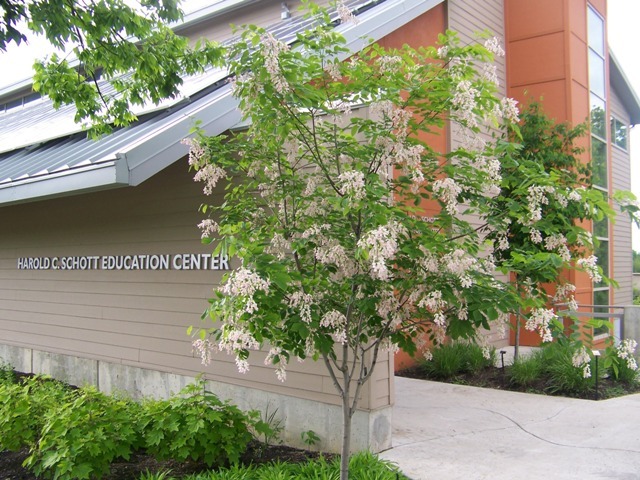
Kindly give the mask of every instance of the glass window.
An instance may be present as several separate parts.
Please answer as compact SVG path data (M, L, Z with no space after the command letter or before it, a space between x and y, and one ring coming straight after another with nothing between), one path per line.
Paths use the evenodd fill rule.
M592 160L591 164L592 172L592 181L593 185L604 189L608 188L607 150L606 144L598 138L592 137Z
M603 57L604 57L604 20L593 8L589 7L588 10L588 40L589 46Z
M597 258L597 263L601 268L604 275L608 277L609 275L609 240L599 240L599 244L594 248L594 253ZM603 287L607 285L603 281L596 283L596 286Z
M610 299L610 293L608 288L604 289L599 289L594 291L593 295L594 301L594 305L610 305L609 297ZM609 332L608 328L605 326L593 328L593 336L608 334ZM594 307L594 313L609 313L609 309L601 307ZM604 318L600 320L609 320L608 318Z
M591 126L591 133L598 136L604 140L606 140L606 126L605 107L605 103L602 99L592 93L590 97L591 103L591 110L590 114Z
M611 121L611 139L612 143L621 148L625 150L628 148L628 128L626 124L612 116Z
M599 221L594 221L593 230L593 235L597 238L601 238L608 239L608 219L604 219Z
M605 62L603 57L602 57L592 50L589 50L589 86L591 91L602 98L605 98Z

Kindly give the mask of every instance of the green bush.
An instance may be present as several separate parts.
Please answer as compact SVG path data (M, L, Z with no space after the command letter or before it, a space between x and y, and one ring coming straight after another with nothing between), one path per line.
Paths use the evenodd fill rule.
M180 461L188 459L204 461L208 465L224 465L237 462L252 438L249 428L250 423L256 423L253 418L229 403L223 403L213 394L205 390L203 380L186 387L180 394L168 400L150 400L144 403L141 423L144 439L144 445L148 452L160 459L174 459Z
M542 355L538 352L537 352L527 357L521 357L513 363L509 369L509 381L512 385L525 388L531 387L542 379L544 367Z
M543 368L543 373L546 377L547 381L545 389L550 393L562 393L568 395L573 395L582 394L593 388L595 381L593 374L595 369L591 366L592 377L584 377L583 368L578 368L573 365L573 356L577 349L575 346L565 343L553 342L544 345L540 352Z
M5 362L4 360L0 360L0 384L4 384L7 383L11 384L17 382L17 377L15 372L13 368L10 364Z
M25 447L32 448L36 443L40 435L48 411L67 401L70 391L64 384L47 377L36 376L25 379L22 383L0 383L0 433L0 450L5 450L17 451Z
M338 456L330 462L321 456L319 459L297 464L278 462L256 466L234 466L204 473L187 476L183 480L340 480L340 460ZM361 480L408 480L400 471L395 464L380 459L368 452L360 452L350 457L350 478ZM159 475L157 476L145 476L140 480L171 480Z
M134 402L109 396L99 392L93 387L86 387L73 393L73 397L58 407L49 409L45 415L46 421L36 447L24 463L39 477L64 480L98 478L108 472L111 461L120 457L128 459L133 451L140 446L140 435L136 423L139 416L140 406Z
M477 344L464 342L455 342L448 344L443 344L436 347L431 350L431 359L421 361L420 364L428 376L435 379L451 379L456 376L467 373L476 373L487 367L494 365L495 361L495 348L490 350L490 359L485 358L482 347L478 346Z

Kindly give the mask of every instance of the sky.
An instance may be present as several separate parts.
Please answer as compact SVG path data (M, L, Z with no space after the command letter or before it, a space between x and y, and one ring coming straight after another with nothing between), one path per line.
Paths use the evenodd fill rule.
M640 63L638 55L640 48L640 36L634 34L640 19L640 0L608 0L608 36L609 44L636 93L640 98ZM12 47L5 53L0 53L0 88L13 84L29 77L34 58L43 57L43 53L52 51L46 41L41 37L31 38L28 46ZM632 190L640 199L640 124L631 130L631 136ZM215 3L215 0L192 0L183 6L186 12L203 5ZM636 251L640 251L640 230L634 228L633 246Z

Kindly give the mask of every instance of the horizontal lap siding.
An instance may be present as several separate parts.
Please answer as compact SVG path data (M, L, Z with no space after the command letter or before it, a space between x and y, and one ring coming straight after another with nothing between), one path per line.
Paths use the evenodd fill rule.
M614 290L614 303L618 305L631 305L633 300L632 279L632 227L630 219L626 213L621 213L616 205L617 219L612 225L613 241L613 277L618 283L618 288ZM611 150L612 172L612 187L614 191L631 189L631 176L629 151L612 145ZM610 112L615 117L628 125L630 121L629 116L620 100L611 88L610 93Z
M504 49L505 37L503 0L491 0L480 2L473 0L448 0L448 28L458 33L463 43L478 41L477 33L487 30L497 37ZM506 95L506 65L504 57L496 57L495 61L497 77L499 82L499 95ZM486 341L494 345L504 345L508 339L504 330L492 323L492 330L485 333ZM451 150L460 147L464 142L459 128L454 126L451 130ZM477 226L481 224L480 220L467 215L465 217L472 225ZM491 141L491 134L481 134L486 141ZM502 276L497 276L502 280L507 280Z
M247 376L238 374L233 357L218 353L210 366L204 367L193 353L186 331L189 325L202 325L200 318L214 287L220 282L222 271L156 270L78 270L17 270L17 257L28 257L201 253L210 253L212 247L201 245L198 224L203 216L196 211L205 198L201 193L201 185L193 182L184 162L179 162L135 188L129 188L9 207L0 208L0 223L3 227L0 237L0 343L194 376L203 371L213 380L330 403L339 403L332 384L321 363L292 361L288 369L288 380L283 384L278 381L272 369L263 365L264 353L258 352L250 359L252 366ZM361 407L389 405L389 388L376 385L376 395L370 400L368 389L364 392ZM219 195L208 198L213 202L222 200ZM385 356L381 370L388 369Z

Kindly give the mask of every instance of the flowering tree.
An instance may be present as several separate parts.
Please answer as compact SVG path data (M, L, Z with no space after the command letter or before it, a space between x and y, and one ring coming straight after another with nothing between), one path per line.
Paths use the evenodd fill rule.
M467 219L478 215L492 225L490 198L500 191L500 157L512 147L506 141L477 142L482 125L489 121L495 128L518 119L514 101L497 99L493 56L503 52L494 38L480 44L461 46L453 32L440 37L440 48L388 50L373 44L348 60L343 38L332 30L327 13L317 9L320 26L299 35L293 49L257 27L249 27L229 53L230 69L235 78L234 90L250 127L244 132L192 140L189 161L210 195L222 180L225 184L224 202L203 208L210 216L202 222L203 237L218 241L217 251L237 256L242 265L226 276L207 310L215 326L202 330L196 344L206 363L216 348L234 354L240 372L248 371L250 351L266 346L269 350L266 363L275 365L278 378L285 381L288 361L309 358L323 362L342 400L344 426L341 479L347 479L351 421L364 385L371 378L381 353L400 348L415 352L417 339L427 333L436 342L448 337L470 337L513 305L509 289L495 279L491 257L480 255L483 239ZM437 152L425 140L429 134L443 135L446 120L466 131L467 143L451 152ZM342 21L354 21L352 15L341 6Z
M511 276L521 302L515 314L515 345L514 358L518 358L519 336L521 322L527 330L538 332L545 343L562 334L564 326L551 304L565 304L570 311L578 311L578 306L574 297L575 285L569 282L569 272L573 270L585 271L594 283L609 282L598 265L594 250L594 242L590 230L590 223L605 222L615 216L606 194L592 187L590 167L579 160L582 149L576 146L576 140L586 133L586 125L571 128L567 123L556 124L544 114L539 104L532 103L522 112L519 128L511 128L510 138L520 142L518 150L502 158L502 177L500 194L492 198L493 217L495 221L502 222L503 228L495 228L489 236L494 242L494 254L498 267ZM615 199L634 217L637 213L637 203L630 192L618 192ZM591 320L592 326L600 326L608 322L601 320ZM577 345L580 354L589 360L586 350ZM579 344L582 340L578 334L574 339ZM585 361L573 360L583 366Z
M567 272L574 269L585 270L595 282L602 281L602 271L597 265L597 259L593 254L593 240L590 231L584 228L585 221L602 221L613 215L607 199L600 191L591 187L589 168L580 161L579 155L582 150L575 145L575 140L585 133L585 125L571 128L566 124L556 124L543 114L540 104L533 103L522 113L519 128L511 130L510 137L520 141L520 148L512 155L503 157L501 191L493 200L494 216L503 222L503 227L490 235L494 241L494 256L501 269L513 276L514 285L522 302L516 313L515 330L516 334L514 357L518 358L519 337L521 322L529 330L539 332L543 342L552 341L552 330L563 331L562 323L549 303L566 303L569 310L576 311L578 307L574 298L575 286L567 280ZM548 295L551 288L555 291Z

